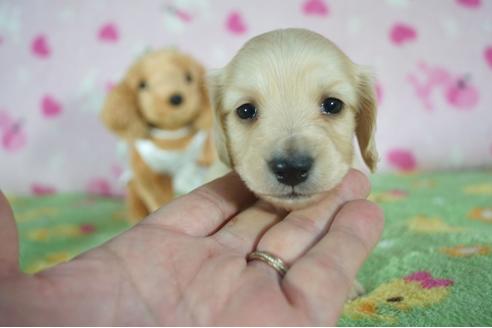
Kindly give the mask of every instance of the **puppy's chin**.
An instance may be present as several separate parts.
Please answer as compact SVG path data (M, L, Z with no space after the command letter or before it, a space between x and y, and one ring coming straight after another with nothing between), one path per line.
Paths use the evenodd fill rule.
M278 197L267 195L258 195L258 197L266 201L276 207L282 209L290 211L295 210L306 207L320 201L325 193L317 193L310 195L295 195L282 197Z
M248 180L243 180L251 191L256 194L258 198L262 199L280 209L288 210L289 211L301 209L312 205L327 197L341 182L344 176L348 173L349 167L345 165L341 164L336 174L322 184L322 190L313 190L310 192L304 190L310 190L304 188L300 191L296 191L293 193L283 195L277 194L257 192L252 184L248 184ZM319 189L320 185L317 186Z

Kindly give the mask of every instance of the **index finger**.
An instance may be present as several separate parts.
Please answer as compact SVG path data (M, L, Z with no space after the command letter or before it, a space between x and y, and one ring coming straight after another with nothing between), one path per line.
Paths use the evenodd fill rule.
M14 272L18 272L19 268L18 259L19 259L18 236L16 225L12 209L7 199L0 190L0 268L0 276Z
M256 197L247 188L235 172L230 172L224 176L200 187L187 194L176 199L153 213L147 218L140 223L143 224L157 224L170 230L186 234L192 236L207 236L215 231L234 215L252 204Z
M384 218L382 210L376 205L366 200L354 200L342 207L335 217L328 233L312 248L291 267L283 281L284 290L287 295L294 305L304 310L316 322L323 324L337 318L348 295L352 288L356 274L361 265L377 242L382 232Z

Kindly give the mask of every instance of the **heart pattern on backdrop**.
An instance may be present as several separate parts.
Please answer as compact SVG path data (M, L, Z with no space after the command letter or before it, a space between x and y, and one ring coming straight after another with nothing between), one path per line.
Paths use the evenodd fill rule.
M31 193L38 196L43 196L53 194L56 192L56 188L52 186L39 183L33 183L31 186Z
M50 95L46 95L42 98L41 103L41 107L42 115L46 118L53 118L61 114L62 110L62 106L61 105L55 98Z
M440 287L446 287L452 285L453 285L453 280L448 279L444 279L434 278L431 273L424 271L419 271L421 272L416 272L412 274L405 277L404 280L408 282L419 282L424 289L428 289Z
M411 26L406 24L398 23L393 26L390 32L390 38L392 42L396 45L400 45L413 41L417 38L417 33L415 29Z
M51 54L51 48L45 35L37 35L32 41L31 46L31 50L34 56L38 57L39 58L46 58L50 56Z
M492 69L492 46L490 46L486 48L484 52L484 57L486 62L491 69Z
M238 35L243 34L247 31L247 27L240 13L238 12L231 12L227 18L226 24L228 31L234 34Z
M404 149L393 149L388 152L387 156L387 160L391 166L401 171L411 171L416 169L417 163L414 154L410 150Z
M103 42L113 43L119 40L119 33L118 29L116 25L112 23L108 23L100 27L98 34L99 39Z
M470 8L476 8L480 7L481 3L481 0L457 0L457 3L465 7Z
M30 192L32 182L41 182L61 190L89 190L101 194L122 192L123 187L117 183L119 170L112 171L111 165L126 163L116 155L114 140L102 124L94 126L105 96L119 81L136 56L151 48L175 47L190 54L210 68L218 67L225 63L248 38L268 30L290 26L308 28L332 39L358 63L378 68L375 82L378 110L389 115L380 115L376 144L381 154L380 171L413 172L420 169L475 167L492 162L492 139L485 132L492 117L488 87L492 82L492 41L487 37L492 31L488 0L448 0L431 5L410 0L356 1L307 0L267 2L262 0L213 2L189 0L148 2L143 0L139 13L130 2L119 2L117 7L104 0L95 7L89 2L82 1L75 6L23 1L14 1L4 9L3 26L0 30L0 69L3 79L3 96L0 100L0 165L5 171L20 170L26 173L16 181L6 179L5 190ZM71 145L85 142L72 133L63 133L80 127L90 129L93 137L99 141L101 159L106 165L85 166L82 152L72 153ZM60 175L52 172L56 167L45 168L36 164L36 160L45 153L37 148L49 144L49 153L65 164ZM475 127L465 134L458 134L451 130L462 121ZM436 20L421 20L431 11L440 15ZM416 133L424 120L429 136ZM63 127L62 136L53 140L53 130ZM450 141L435 148L429 145L434 140ZM428 72L418 65L422 62L428 63ZM89 177L105 177L107 181L93 179ZM145 20L135 19L144 12ZM47 180L37 181L43 175Z
M308 15L317 16L327 16L329 13L329 9L326 3L322 0L307 0L303 5L303 10L304 14Z

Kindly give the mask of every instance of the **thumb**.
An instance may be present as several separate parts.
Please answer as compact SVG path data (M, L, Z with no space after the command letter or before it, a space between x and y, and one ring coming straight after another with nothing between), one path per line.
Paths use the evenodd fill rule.
M18 236L13 214L12 210L6 198L0 190L0 276L7 275L11 273L17 273L19 270L19 264L18 259L19 259Z

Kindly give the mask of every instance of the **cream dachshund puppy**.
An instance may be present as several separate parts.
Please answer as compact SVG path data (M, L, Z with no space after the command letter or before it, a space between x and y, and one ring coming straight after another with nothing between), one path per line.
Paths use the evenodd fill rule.
M215 141L219 157L228 166L239 174L246 184L257 196L278 207L290 210L303 207L320 199L324 193L334 188L354 164L354 134L357 138L363 160L371 171L375 170L378 157L374 141L376 110L374 87L367 70L353 63L344 53L331 42L319 34L303 29L274 30L258 36L247 42L225 68L211 73L209 79L209 89L214 110Z

